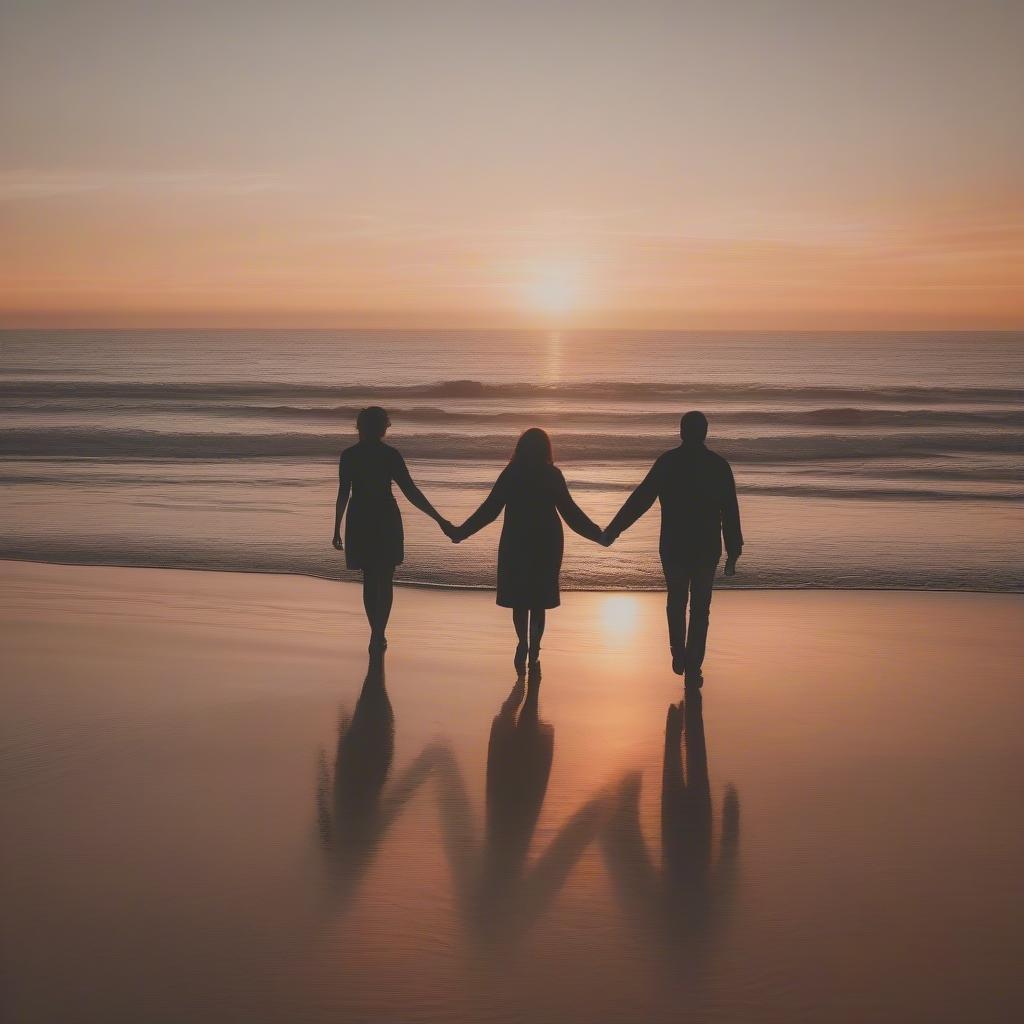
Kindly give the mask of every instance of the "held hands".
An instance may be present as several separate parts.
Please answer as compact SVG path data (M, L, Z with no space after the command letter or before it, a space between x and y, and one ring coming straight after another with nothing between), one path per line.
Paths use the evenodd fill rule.
M457 544L466 538L460 528L455 526L446 519L439 520L439 525L442 531L453 543Z
M614 536L610 535L607 529L602 531L598 542L603 546L607 548L611 547L616 538Z

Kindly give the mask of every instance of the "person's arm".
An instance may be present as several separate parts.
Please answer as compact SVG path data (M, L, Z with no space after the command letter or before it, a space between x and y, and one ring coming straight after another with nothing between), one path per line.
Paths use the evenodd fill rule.
M339 484L336 502L334 532L331 544L338 550L343 550L341 535L341 523L347 507L351 491L351 482L347 474L343 455L339 460Z
M659 494L661 474L661 459L654 463L646 476L630 496L605 530L604 535L608 543L612 542L650 509Z
M735 481L731 468L726 463L723 485L722 508L722 529L727 558L724 572L732 576L735 572L735 563L742 553L743 542Z
M576 533L596 543L600 543L602 536L602 531L580 508L573 499L561 471L557 471L558 475L555 498L556 508L568 526Z
M455 528L454 533L459 540L467 538L491 523L498 517L505 505L507 498L507 466L498 477L489 495L475 512L460 526Z
M395 461L392 476L402 492L412 505L431 518L441 526L450 525L436 510L413 481L403 458L396 449L394 455Z

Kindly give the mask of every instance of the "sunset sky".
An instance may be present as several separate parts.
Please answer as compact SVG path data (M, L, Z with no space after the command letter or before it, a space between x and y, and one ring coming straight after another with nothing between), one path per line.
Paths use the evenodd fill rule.
M92 0L0 0L0 325L422 326L533 325L728 328L1024 328L1024 3L992 0L589 2L464 0L129 3Z

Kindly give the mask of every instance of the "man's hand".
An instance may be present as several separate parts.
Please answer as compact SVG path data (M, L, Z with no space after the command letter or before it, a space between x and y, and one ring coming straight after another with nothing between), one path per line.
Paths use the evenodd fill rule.
M332 545L336 550L340 551L344 550L343 545L342 539L339 535L335 535L332 540Z
M453 543L458 544L464 539L460 532L460 528L456 527L447 520L442 520L439 525L444 533Z
M724 576L731 577L736 575L736 564L738 556L734 557L728 557L725 564L723 572Z

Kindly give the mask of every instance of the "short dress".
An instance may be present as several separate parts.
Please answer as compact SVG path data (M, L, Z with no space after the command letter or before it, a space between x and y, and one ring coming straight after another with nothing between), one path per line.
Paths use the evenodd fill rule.
M489 496L463 526L464 535L469 536L495 520L504 508L504 519L498 550L496 603L500 606L511 608L554 608L560 605L560 575L564 546L562 519L577 533L593 541L599 541L602 531L579 507L572 499L562 472L551 464L529 465L512 461L500 474Z
M344 545L347 568L358 570L392 568L404 561L404 531L401 513L392 491L392 482L397 483L402 491L414 504L427 502L413 482L403 458L397 449L381 441L362 440L340 453L339 476L341 483L351 485L351 494L346 513Z

